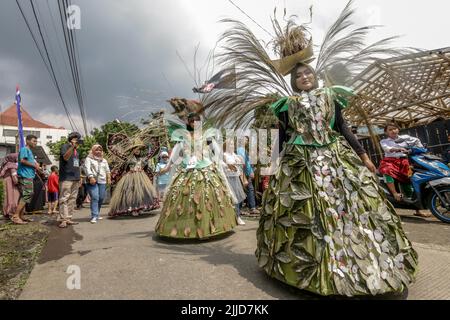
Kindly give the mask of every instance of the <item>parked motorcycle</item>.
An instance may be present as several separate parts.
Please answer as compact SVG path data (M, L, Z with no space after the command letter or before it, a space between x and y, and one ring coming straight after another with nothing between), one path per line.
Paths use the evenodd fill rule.
M414 190L414 194L412 198L408 198L404 196L401 202L397 202L389 191L383 175L379 177L381 186L390 202L398 207L420 209L429 209L435 217L444 222L450 223L450 168L442 162L441 158L437 156L429 154L427 149L413 146L409 148L409 160L413 168L413 175L410 179ZM397 190L401 190L397 182L396 183Z

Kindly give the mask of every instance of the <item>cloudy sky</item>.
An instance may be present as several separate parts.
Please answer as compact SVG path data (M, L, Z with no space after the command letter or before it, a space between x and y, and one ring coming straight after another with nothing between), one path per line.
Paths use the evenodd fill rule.
M72 0L81 10L81 29L76 31L89 129L116 118L127 121L136 122L150 112L164 108L170 109L165 101L172 96L195 97L191 90L195 83L179 57L193 73L195 47L199 45L197 65L202 67L224 28L218 21L223 18L239 19L249 25L260 38L267 41L269 36L227 0ZM47 123L70 128L66 115L53 85L14 0L1 0L0 5L0 105L3 110L13 103L16 83L21 85L23 105L34 117ZM371 36L371 41L394 35L402 35L395 45L434 49L450 46L450 21L448 17L450 2L443 0L355 0L358 23L385 25ZM308 8L313 5L314 16L312 25L314 41L318 45L325 31L344 7L348 0L232 0L262 27L270 30L270 17L276 5L282 11L285 6L289 14L296 14L302 22L308 21ZM78 127L82 128L66 58L56 0L34 0L49 49L63 93ZM33 31L38 35L29 1L19 0L32 25ZM206 67L201 74L201 82L207 79Z

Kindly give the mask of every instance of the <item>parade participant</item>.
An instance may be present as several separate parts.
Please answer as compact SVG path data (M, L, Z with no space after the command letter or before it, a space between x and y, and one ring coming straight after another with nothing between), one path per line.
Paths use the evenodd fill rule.
M331 68L342 52L337 49L342 40L359 47L361 39L351 33L344 35L336 30L346 30L351 23L352 12L348 5L330 31L319 57L316 70L307 64L313 57L312 38L306 34L307 27L296 25L292 19L284 29L275 19L274 25L277 36L273 43L280 60L272 61L253 33L240 22L234 22L232 28L226 32L223 38L225 45L222 60L226 69L236 68L240 70L240 89L231 93L218 91L209 97L208 111L214 114L218 123L248 123L256 106L267 105L267 90L276 90L281 99L272 104L271 109L280 118L280 138L283 148L278 169L263 197L262 211L257 232L257 245L256 254L259 264L269 275L294 287L325 296L335 295L356 296L403 292L415 279L418 260L417 255L402 229L401 221L391 204L387 202L374 174L376 168L344 122L341 113L341 108L347 107L353 94L350 89L333 85L336 78ZM325 77L325 85L321 87L317 71ZM284 80L286 74L291 74L291 89ZM366 50L368 55L375 46Z
M137 216L146 211L150 211L159 208L159 203L156 191L146 171L149 165L148 161L153 154L146 153L147 147L139 138L135 137L129 144L124 151L127 159L124 163L124 174L115 187L111 198L109 216L114 217L125 215L130 215Z
M167 172L163 174L160 174L163 169L168 165L169 155L166 151L162 151L160 155L160 160L158 164L157 165L155 172L157 175L157 186L158 198L163 201L166 192L167 186L169 183L170 174L171 173Z
M246 178L246 176L243 169L244 165L244 159L240 156L233 152L226 152L226 144L224 144L223 165L223 169L227 178L228 182L235 197L237 201L236 207L237 223L240 225L245 225L245 223L241 217L241 203L245 200L247 196L245 192L243 186L247 187L249 183Z
M3 179L4 198L3 205L3 213L4 217L9 218L13 216L16 211L20 196L20 192L18 188L18 177L17 173L18 167L18 156L18 153L9 154L4 158L0 168L0 178Z
M91 223L95 224L98 220L102 220L100 213L103 202L106 196L106 187L111 184L111 178L110 169L107 161L104 157L102 145L97 144L92 147L88 156L85 160L84 166L86 171L87 179L88 183L87 188L90 197Z
M239 147L237 150L237 154L242 157L245 161L244 168L244 172L246 179L248 182L246 189L247 191L247 197L248 207L250 210L250 215L259 215L260 211L256 207L256 198L255 194L254 181L255 177L254 170L251 164L250 159L246 151L246 146L247 148L249 142L248 138L244 138L245 143L245 147Z
M18 169L17 171L19 184L20 196L19 203L15 212L11 219L16 224L22 225L25 224L31 220L24 218L25 209L26 205L31 203L33 196L34 189L33 188L33 181L36 175L36 171L40 170L40 166L35 160L33 153L31 149L36 147L37 143L37 137L33 135L28 135L26 138L26 146L20 149L18 160Z
M155 229L157 234L162 237L181 239L208 239L231 231L236 225L236 217L234 206L237 202L234 198L218 159L222 159L222 151L211 134L213 131L203 131L202 137L194 137L194 126L200 124L201 117L198 111L202 107L199 102L176 98L169 101L176 110L181 107L183 112L190 111L185 119L187 131L183 129L183 134L171 136L177 143L172 151L168 166L160 172L168 172L173 166L176 171L172 176L172 180L168 189L160 217ZM201 154L192 153L191 150L201 150ZM197 108L197 113L192 111Z
M419 148L423 148L421 141L417 138L406 135L399 135L399 126L392 122L385 125L384 132L388 137L380 142L381 146L385 152L385 156L380 164L379 172L384 175L387 187L397 202L401 202L403 198L403 193L396 192L395 179L399 182L402 189L406 197L410 198L413 196L414 190L410 182L410 177L412 174L408 157L408 147L414 146ZM430 217L432 213L417 209L415 215L423 217Z

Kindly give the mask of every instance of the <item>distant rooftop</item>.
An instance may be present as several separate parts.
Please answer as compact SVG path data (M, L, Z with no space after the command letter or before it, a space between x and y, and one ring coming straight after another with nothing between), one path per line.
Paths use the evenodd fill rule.
M33 119L23 106L21 106L22 116L22 123L23 127L32 128L60 129L62 130L66 129L63 127L57 127L43 123L43 122ZM4 111L0 113L0 125L11 126L18 126L18 121L16 103L12 105Z

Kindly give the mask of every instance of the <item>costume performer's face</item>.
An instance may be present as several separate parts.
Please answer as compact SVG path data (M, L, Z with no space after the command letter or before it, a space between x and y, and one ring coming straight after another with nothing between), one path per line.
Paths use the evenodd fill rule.
M141 153L141 149L139 148L135 148L133 152L135 156L139 156Z
M197 122L201 121L201 120L199 116L196 116L188 118L188 129L191 129L193 131L195 127L195 122Z
M313 89L314 89L316 80L313 71L309 68L305 66L301 66L297 68L296 75L296 85L300 92L301 91L309 91Z
M386 133L389 138L394 139L394 140L398 138L399 133L399 129L397 127L393 126L388 126L386 129Z

